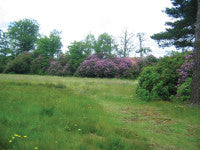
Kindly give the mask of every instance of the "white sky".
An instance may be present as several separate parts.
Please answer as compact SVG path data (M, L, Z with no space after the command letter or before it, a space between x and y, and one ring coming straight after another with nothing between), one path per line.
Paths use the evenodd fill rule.
M29 18L37 20L40 25L40 33L48 36L51 31L55 29L62 32L62 36L63 50L66 50L68 45L75 40L78 41L84 39L88 33L94 34L96 38L100 34L106 32L118 39L124 29L127 28L128 32L133 32L135 35L139 32L143 32L147 35L151 35L159 32L164 31L165 27L164 25L167 20L169 20L165 13L161 12L167 7L171 7L171 3L170 0L0 0L0 29L7 29L7 25L11 22L21 20L19 19ZM154 41L149 39L146 46L151 47L154 55L158 56L162 56L166 51L162 49L159 49Z

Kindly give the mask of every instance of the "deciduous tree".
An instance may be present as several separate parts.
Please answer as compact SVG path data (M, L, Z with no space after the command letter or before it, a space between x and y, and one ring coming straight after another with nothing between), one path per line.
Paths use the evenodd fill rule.
M74 73L77 69L79 67L80 63L82 63L86 57L90 55L91 53L90 47L88 47L88 45L83 41L78 41L80 42L75 41L69 46L68 47L68 53L67 51L66 55L69 60L69 64L71 65L71 72Z
M53 56L58 54L61 53L62 44L60 34L61 33L56 30L54 30L50 33L49 37L45 36L39 39L38 38L37 45L37 49L33 52L39 55L41 55L49 57L53 57Z
M105 55L111 56L115 54L116 52L117 54L118 48L118 47L114 39L109 34L105 33L104 33L100 35L99 36L95 44L94 50L95 48L95 53L99 54L100 53L104 54Z
M133 51L134 47L133 44L133 40L134 34L132 33L128 33L127 29L126 28L123 32L121 37L120 38L120 45L121 47L119 51L119 55L123 56L124 57L128 57L130 52Z
M140 58L141 57L145 54L147 54L152 51L151 50L149 47L144 47L143 42L144 42L144 38L145 34L143 33L138 33L137 35L139 42L139 49L135 52L138 53L140 54Z
M10 48L9 39L9 38L6 32L3 32L1 29L0 32L0 55L4 55L5 57L12 52Z
M39 25L36 20L28 19L22 19L24 20L14 21L16 22L11 22L8 27L8 33L10 40L11 38L11 43L15 49L15 55L18 55L25 51L35 50L35 44L37 40L38 34L39 36Z

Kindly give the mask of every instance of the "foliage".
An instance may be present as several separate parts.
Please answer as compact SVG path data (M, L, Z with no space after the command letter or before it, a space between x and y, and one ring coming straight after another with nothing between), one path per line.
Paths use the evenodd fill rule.
M70 69L70 65L68 64L68 60L65 55L60 55L58 58L51 61L50 64L48 71L50 75L54 75L63 76L69 75L71 74Z
M139 83L138 84L137 94L141 97L146 100L156 100L154 99L170 100L170 96L176 95L177 91L176 86L178 82L178 74L177 69L179 69L184 62L184 54L180 53L172 56L166 56L159 61L155 66L148 67L143 70L140 75L138 79Z
M96 41L94 49L96 54L103 54L105 55L112 56L117 53L118 49L118 47L114 39L113 38L113 37L106 33L102 33L104 34L99 35L97 41Z
M96 54L94 55L89 55L87 59L82 62L77 71L77 75L79 76L86 77L105 77L110 78L114 77L118 78L123 77L128 77L128 71L130 71L132 64L131 60L127 58L108 58L110 57L104 58L104 54Z
M86 51L90 53L90 54L95 52L94 48L95 49L96 40L93 34L88 34L83 42L84 42L85 46L87 50Z
M57 54L57 56L60 52L61 53L62 44L61 41L60 32L59 32L55 30L54 31L50 33L49 37L45 36L39 39L38 38L37 44L37 48L34 52L35 54L42 55L48 57L52 57Z
M47 57L40 55L38 56L32 60L30 67L31 69L30 73L31 72L33 74L37 74L42 75L47 74L48 69L49 67L50 61L51 59Z
M106 33L102 33L104 34L99 35L98 39L96 40L94 36L95 35L90 34L84 39L86 40L79 41L75 41L69 46L68 47L68 52L66 53L68 60L69 58L69 63L71 67L71 71L73 75L74 74L78 68L79 66L87 57L88 56L93 53L98 54L103 54L105 57L110 56L108 57L113 57L114 54L117 53L117 46L114 40L111 36Z
M134 78L136 79L139 75L144 67L155 65L158 61L158 60L155 56L151 55L147 55L149 56L137 58L135 61L136 61L133 66L132 69L132 73Z
M6 56L2 55L0 55L0 72L1 74L4 70L6 66Z
M177 70L179 74L178 84L177 87L181 86L182 83L185 82L187 77L191 77L190 78L192 77L193 69L192 71L194 63L193 58L193 53L189 53L191 54L185 55L185 63L180 67L182 68Z
M171 8L166 8L165 12L168 16L173 18L173 21L169 22L166 22L166 26L167 25L171 27L167 28L165 32L158 33L153 35L151 38L152 38L157 41L158 41L158 44L163 47L166 47L174 45L175 47L180 49L181 48L193 47L194 41L195 25L196 21L197 7L197 1L195 0L171 0L172 2L173 7Z
M184 81L186 82L184 82L179 86L177 91L177 95L176 95L179 101L184 102L188 102L190 100L191 92L191 87L192 79L193 78L189 77Z
M2 55L7 56L7 55L12 53L12 51L10 47L8 34L4 32L1 30L0 31L0 55Z
M74 74L79 66L86 58L88 56L91 54L91 48L89 42L79 41L80 42L75 41L68 47L69 51L66 53L66 57L69 59L69 63L71 67L70 68L72 74Z
M192 78L194 62L193 59L193 52L188 53L190 54L185 55L185 61L183 65L182 65L180 69L177 70L179 75L178 83L176 87L177 87L177 95L176 95L179 100L184 101L189 101L191 93L191 88L190 90L191 86Z
M28 19L22 19L24 20L14 21L16 22L11 22L9 26L8 27L8 33L10 40L11 38L11 43L15 49L15 52L16 56L22 53L23 52L27 51L34 50L36 41L39 34L39 26L36 20Z
M24 74L30 73L30 65L33 59L33 57L32 53L25 52L23 53L20 55L19 55L13 60L9 62L8 63L5 69L5 73L11 73Z

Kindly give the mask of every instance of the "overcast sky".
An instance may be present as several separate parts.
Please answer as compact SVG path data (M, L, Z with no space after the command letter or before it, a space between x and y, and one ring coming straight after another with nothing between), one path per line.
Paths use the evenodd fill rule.
M35 19L40 25L40 34L48 35L54 29L62 32L62 36L63 50L67 50L68 45L75 40L77 41L82 40L90 33L95 35L95 37L105 32L117 38L119 37L124 29L127 28L128 32L133 32L135 35L139 32L143 32L147 34L147 39L146 46L151 47L154 55L158 56L162 56L165 52L165 50L159 49L153 40L148 39L148 36L165 30L164 23L170 19L167 17L165 13L161 12L167 7L171 7L171 3L170 0L0 0L0 29L5 30L10 22L17 21L21 19L28 18Z

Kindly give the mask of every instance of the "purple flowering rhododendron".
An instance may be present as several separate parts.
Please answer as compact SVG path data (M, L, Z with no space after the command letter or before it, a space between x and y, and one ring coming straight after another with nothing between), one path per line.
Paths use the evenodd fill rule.
M178 83L176 87L177 87L177 88L181 86L183 82L185 82L187 77L192 77L192 71L194 63L193 58L193 53L189 54L191 55L186 55L185 58L185 64L184 64L180 67L182 68L177 70L179 75Z
M118 57L110 58L104 58L100 55L95 54L87 57L79 67L77 71L77 73L79 76L86 77L106 77L110 78L115 77L115 78L126 77L132 66L133 65L131 59L127 58L116 58Z
M177 70L179 75L179 77L177 85L176 84L177 92L176 97L180 99L186 101L184 100L188 100L190 99L190 95L191 91L190 91L192 79L192 75L194 63L193 58L193 53L190 54L185 56L185 63L180 67L182 68Z
M70 66L68 62L68 59L64 56L60 55L62 56L58 56L60 57L50 62L50 65L48 70L49 74L54 75L62 76L69 75L71 74L70 70Z

